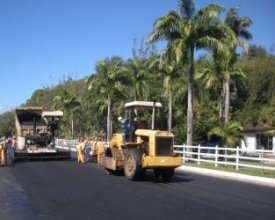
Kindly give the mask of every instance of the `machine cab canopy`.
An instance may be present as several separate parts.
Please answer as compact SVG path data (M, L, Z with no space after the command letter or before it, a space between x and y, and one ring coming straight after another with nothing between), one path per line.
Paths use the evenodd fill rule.
M157 108L161 108L162 106L163 105L159 102L145 101L134 101L126 103L125 103L124 107L128 110L129 116L127 117L129 120L129 122L134 124L135 118L139 115L137 114L138 110L142 110L147 109L152 110L152 116L151 114L152 120L152 124L151 129L154 130L155 128L155 109Z

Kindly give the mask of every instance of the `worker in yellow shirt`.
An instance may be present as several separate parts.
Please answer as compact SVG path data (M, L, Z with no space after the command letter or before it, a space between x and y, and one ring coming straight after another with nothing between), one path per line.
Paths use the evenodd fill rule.
M92 145L92 149L90 153L91 158L91 162L97 163L99 166L99 164L103 164L103 155L105 150L104 149L104 143L101 138L102 137L94 137L93 140Z
M84 163L86 162L85 157L85 151L86 145L88 141L86 138L81 138L81 140L79 141L81 141L76 147L77 159L78 163Z
M97 144L97 164L101 164L102 166L103 162L104 147L104 143L103 141L99 141Z

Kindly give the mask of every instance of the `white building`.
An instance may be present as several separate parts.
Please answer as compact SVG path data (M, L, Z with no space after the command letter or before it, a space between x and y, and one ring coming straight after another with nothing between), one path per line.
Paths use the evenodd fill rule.
M246 138L246 141L241 140L240 144L240 148L244 151L242 152L248 152L252 153L256 150L263 150L261 149L268 150L272 150L275 155L275 135L274 128L269 128L263 123L257 123L259 124L254 124L245 126L243 130L243 132Z

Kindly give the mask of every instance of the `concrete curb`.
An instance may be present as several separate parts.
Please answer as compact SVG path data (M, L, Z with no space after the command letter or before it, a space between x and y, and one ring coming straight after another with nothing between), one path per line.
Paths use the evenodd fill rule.
M197 167L185 166L184 165L179 167L176 170L188 171L189 172L199 173L205 175L213 176L215 177L228 178L240 181L249 182L249 183L258 184L269 185L267 186L275 187L275 179L273 178L262 177L254 176L249 175L223 171L207 169L205 168L199 168Z

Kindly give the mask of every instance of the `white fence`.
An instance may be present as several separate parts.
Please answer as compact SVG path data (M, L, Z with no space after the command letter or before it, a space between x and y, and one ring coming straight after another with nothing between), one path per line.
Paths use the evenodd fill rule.
M61 139L56 139L55 142L55 146L58 148L66 149L67 150L76 151L76 147L79 143L79 141L77 140ZM107 147L109 143L107 142L103 142L103 146L106 147ZM92 146L92 141L89 141L88 144L90 146Z
M241 149L239 147L235 148L219 148L218 146L214 147L192 146L185 146L175 145L174 150L175 154L180 155L186 162L191 161L195 161L199 166L202 162L209 163L213 163L217 168L219 164L231 165L235 167L236 170L239 170L240 167L247 167L257 169L266 170L270 170L275 171L275 156L273 151L263 150L256 150L248 152L245 152ZM249 162L256 162L255 165L247 163Z
M248 152L245 152L241 149L239 147L235 148L219 148L218 146L214 147L192 146L178 145L174 145L174 153L181 156L185 162L193 161L200 165L202 162L214 164L216 168L221 164L234 166L237 171L241 167L245 167L264 170L270 170L275 171L275 156L273 151L263 150L256 150ZM78 140L56 139L55 143L56 147L58 147L69 150L74 151L77 144L79 143ZM246 162L257 162L255 163L260 165L253 165ZM108 147L108 142L105 142L103 146ZM90 141L90 145L92 144Z
M55 142L55 146L58 148L66 149L67 150L76 151L76 149L75 149L77 145L80 142L77 140L61 139L56 139Z

